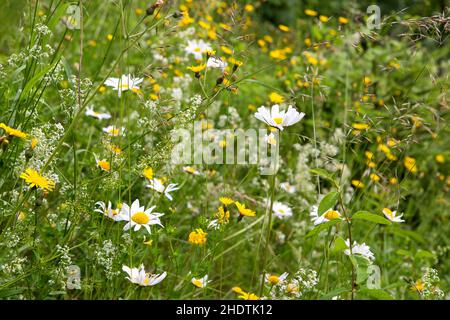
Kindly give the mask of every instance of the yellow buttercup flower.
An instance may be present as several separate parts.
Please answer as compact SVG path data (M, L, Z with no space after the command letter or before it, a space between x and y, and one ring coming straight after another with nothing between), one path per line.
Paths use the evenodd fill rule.
M36 170L29 168L27 168L20 176L20 178L24 179L26 183L28 183L33 189L33 187L40 188L46 191L50 191L54 190L55 184L55 182L40 175Z

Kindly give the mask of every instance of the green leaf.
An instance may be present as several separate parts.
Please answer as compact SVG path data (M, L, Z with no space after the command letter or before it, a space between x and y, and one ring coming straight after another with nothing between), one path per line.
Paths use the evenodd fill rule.
M333 252L338 252L344 250L348 248L346 244L344 239L341 237L337 237L334 242Z
M14 296L20 295L24 290L25 289L19 288L8 288L10 289L6 289L0 290L0 297L1 299Z
M398 235L406 238L411 239L417 242L425 244L426 242L423 237L419 234L415 232L410 230L406 230L398 228L393 228L392 232L394 235Z
M378 300L394 300L394 299L390 294L385 291L381 289L371 289L365 288L358 291L359 293Z
M411 252L403 249L398 249L397 251L396 249L396 254L398 255L410 257L412 256Z
M339 184L335 181L334 176L333 174L324 169L320 168L315 168L310 170L311 174L315 174L331 182L332 182L337 188Z
M436 256L432 253L428 251L419 249L416 253L415 255L415 259L425 258L429 258L434 259L435 257Z
M391 221L379 215L373 214L369 212L365 211L357 211L352 217L352 219L361 220L363 220L380 224L388 225L391 224Z
M318 210L318 216L320 216L328 210L334 207L338 199L339 195L339 193L334 191L329 193L322 199L322 200L319 205Z
M318 225L313 228L306 236L306 238L308 238L318 234L322 231L327 229L330 228L336 224L340 222L340 220L339 219L335 219Z
M58 61L57 61L52 64L48 65L38 73L29 81L27 83L24 88L22 93L22 97L26 97L26 95L42 77L43 77L55 66Z

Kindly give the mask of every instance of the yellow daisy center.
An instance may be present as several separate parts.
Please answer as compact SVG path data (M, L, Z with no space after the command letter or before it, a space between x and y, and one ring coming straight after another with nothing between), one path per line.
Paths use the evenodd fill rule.
M108 131L111 135L119 135L119 129L115 128L113 128Z
M143 212L138 212L134 214L131 219L136 223L139 224L146 224L148 223L150 219L147 214L146 214Z
M325 215L325 218L329 220L337 219L340 218L340 213L336 211L332 210L328 211Z
M393 217L393 212L388 208L384 208L383 211L386 215L388 215L391 219L395 217Z
M281 117L277 117L272 120L274 120L276 124L281 124L283 122L283 118Z
M199 288L200 288L204 285L202 283L199 279L195 279L192 281L193 285L194 285Z
M280 281L279 277L275 275L272 275L268 277L268 282L273 285L275 285L279 283Z

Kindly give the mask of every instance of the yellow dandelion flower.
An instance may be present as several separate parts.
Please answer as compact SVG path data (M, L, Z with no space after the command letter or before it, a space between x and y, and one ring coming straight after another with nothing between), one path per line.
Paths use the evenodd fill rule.
M273 103L278 104L283 102L284 101L284 97L277 93L275 92L273 92L269 94L269 100Z
M102 170L106 171L110 171L110 163L107 161L103 159L104 160L99 160L98 159L97 164Z
M230 205L234 203L234 200L228 197L220 197L219 200L222 204L226 206Z
M354 129L359 130L365 130L370 128L370 125L369 124L361 123L353 123L352 126Z
M235 204L238 209L239 212L241 216L245 216L252 217L256 216L256 212L250 209L245 207L245 204L242 204L237 201L236 200Z
M2 123L0 123L0 129L3 129L7 135L12 136L14 136L22 139L26 139L28 135L25 133L21 131L8 126L6 124Z
M363 183L359 180L355 180L357 179L353 180L352 179L351 183L354 187L362 189L365 186L364 183Z
M304 12L306 15L314 17L315 15L316 17L318 13L317 12L317 11L309 9L306 9Z
M441 164L445 163L445 159L443 155L441 154L439 154L435 156L435 160L439 163Z
M273 39L270 35L266 35L263 37L264 41L265 41L269 43L272 43L273 41Z
M343 24L347 24L349 21L347 18L343 17L339 17L338 19L339 23Z
M420 292L420 293L424 291L425 287L424 288L424 284L421 279L419 279L411 286L411 290L416 291L416 290Z
M407 170L412 173L416 173L417 171L416 160L414 158L407 156L406 156L404 160L404 165Z
M30 146L32 150L34 150L38 144L39 142L37 138L33 138L31 141L31 142Z
M201 228L197 228L189 234L188 240L191 244L198 245L203 245L205 244L207 239L206 240L207 233L204 232Z
M146 167L143 171L143 176L148 179L150 180L154 179L153 178L154 173L152 168L150 167Z
M289 32L290 30L288 26L280 24L278 27L281 31L285 32Z
M31 168L27 168L20 176L20 178L24 179L26 183L28 183L31 188L37 187L35 188L40 188L46 191L50 191L54 190L55 186L55 182L42 176L35 170Z
M249 12L253 12L254 10L254 9L253 5L249 4L246 4L244 8L245 10L245 11Z
M320 21L324 23L328 22L329 20L329 18L328 17L324 15L320 15L319 18Z
M206 68L206 64L200 64L202 65L192 66L191 66L186 69L190 70L196 74L198 74Z

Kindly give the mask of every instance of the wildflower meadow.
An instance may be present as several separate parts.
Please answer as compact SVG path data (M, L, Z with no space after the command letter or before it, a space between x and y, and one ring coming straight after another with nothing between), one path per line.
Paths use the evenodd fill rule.
M450 298L449 223L450 209L449 48L450 12L447 1L426 1L168 0L2 0L0 6L0 240L0 300L346 300L446 300Z

